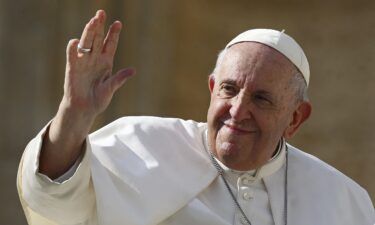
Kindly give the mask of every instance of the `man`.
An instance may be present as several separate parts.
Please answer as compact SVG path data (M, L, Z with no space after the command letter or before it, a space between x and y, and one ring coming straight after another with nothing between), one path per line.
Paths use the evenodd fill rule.
M298 44L290 37L282 32L264 29L246 31L233 39L219 55L216 67L208 82L211 98L207 119L207 124L168 118L144 117L124 117L88 136L90 128L96 116L107 107L114 92L134 73L134 69L124 69L112 75L112 64L121 27L120 21L113 23L104 39L105 12L99 10L86 26L80 40L70 40L67 49L67 63L63 98L56 116L27 146L20 166L18 181L20 196L29 224L88 224L115 225L120 224L141 225L221 224L332 225L375 224L374 208L365 190L341 173L317 159L287 144L284 138L291 138L310 114L311 106L306 97L306 91L309 81L309 68L306 56Z

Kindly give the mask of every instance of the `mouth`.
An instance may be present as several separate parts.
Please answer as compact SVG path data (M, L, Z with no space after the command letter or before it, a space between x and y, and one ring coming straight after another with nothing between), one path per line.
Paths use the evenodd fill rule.
M228 122L223 122L223 125L232 131L239 134L245 134L254 133L255 131L251 129L248 129L232 123Z

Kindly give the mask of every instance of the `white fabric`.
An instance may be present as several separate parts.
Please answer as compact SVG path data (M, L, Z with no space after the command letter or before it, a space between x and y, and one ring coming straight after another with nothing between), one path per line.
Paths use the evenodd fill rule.
M286 150L285 142L283 141L274 157L258 170L242 171L233 170L227 167L218 160L217 161L224 171L224 175L242 208L246 212L248 212L247 216L253 224L271 225L275 224L272 215L268 194L264 182L262 178L270 175L279 170L283 170L285 175L285 162ZM240 211L234 205L233 201L230 199L226 201L221 197L228 194L223 182L219 180L214 182L216 186L207 188L200 196L206 195L201 199L209 199L211 203L205 204L211 206L210 209L220 215L232 224L247 224L242 217ZM227 202L226 206L224 210L217 210L222 202ZM283 196L285 191L284 186L279 188L284 192L279 194ZM217 193L219 189L222 193ZM282 219L284 219L284 215L282 215ZM209 194L210 191L214 194ZM282 211L286 209L279 209Z
M238 171L230 169L215 158L224 171L224 175L232 189L233 193L237 196L237 200L246 212L252 212L247 215L253 224L271 225L275 224L273 219L266 188L262 179L264 177L272 174L281 168L285 161L285 142L283 141L274 157L261 168L257 170L243 171ZM246 224L238 209L231 198L228 198L230 195L225 185L220 178L217 179L200 194L197 196L196 201L200 201L203 205L227 222L229 224ZM77 169L82 158L80 157L71 168L64 174L52 182L62 183L72 177ZM208 145L206 141L207 132L205 132L204 143L206 152L208 152ZM37 175L46 177L45 175L40 173Z
M264 44L275 49L281 53L285 56L299 69L303 76L306 82L307 86L309 85L310 73L309 64L306 56L304 52L298 43L291 37L283 32L275 30L269 29L252 29L242 33L237 36L227 44L226 49L237 43L246 42L256 42Z
M216 171L211 164L204 149L202 138L206 124L174 119L164 119L152 117L129 117L118 120L95 133L87 140L87 149L80 165L74 175L60 185L37 176L38 166L38 156L42 139L42 132L26 148L22 164L21 162L18 182L21 199L30 225L70 224L131 225L172 225L211 224L228 225L227 221L208 207L200 197L218 181ZM336 170L315 158L288 145L289 170L288 191L288 225L333 225L374 224L375 220L374 208L365 190ZM284 201L283 190L285 171L284 166L274 173L263 178L264 185L268 194L270 211L276 225L282 225ZM230 203L230 197L225 195L227 199L219 205ZM41 219L45 223L38 223Z
M225 176L235 195L237 200L241 205L242 209L246 212L248 217L253 224L271 225L275 224L271 211L269 197L264 182L262 178L271 174L279 170L285 171L284 161L285 163L285 148L283 148L281 154L278 154L276 158L265 165L262 170L254 171L233 171L221 164L225 172ZM218 215L221 215L230 224L246 224L242 217L240 212L234 204L233 200L229 198L224 199L223 196L228 196L228 192L225 187L221 179L217 179L213 184L200 194L199 199L203 201L214 212ZM279 194L284 196L284 192ZM283 187L279 188L284 191ZM282 211L284 209L278 209Z

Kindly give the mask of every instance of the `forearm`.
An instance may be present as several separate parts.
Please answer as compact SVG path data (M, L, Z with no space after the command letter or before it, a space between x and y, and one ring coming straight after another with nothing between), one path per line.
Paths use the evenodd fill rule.
M76 161L81 154L85 147L85 141L95 117L94 116L85 114L79 111L74 111L68 108L63 100L55 117L46 131L46 133L43 138L39 161L39 172L48 176L49 178L54 179L60 176L68 170Z

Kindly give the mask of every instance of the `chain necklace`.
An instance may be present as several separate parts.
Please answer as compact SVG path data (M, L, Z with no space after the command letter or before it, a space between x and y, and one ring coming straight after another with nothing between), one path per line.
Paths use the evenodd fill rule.
M216 169L219 175L222 179L235 205L240 212L243 219L246 223L248 225L252 225L249 219L246 215L230 187L228 182L224 176L224 169L219 165L209 147L207 138L207 134L205 131L205 140L207 148L207 150L210 156L211 161L213 165ZM288 182L288 148L286 144L285 143L286 159L285 177L284 190L284 224L287 225L288 208L287 205L288 195L287 197L288 191L287 192ZM281 140L279 144L284 146L284 140Z

